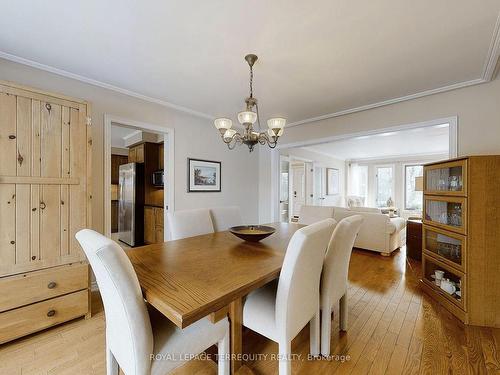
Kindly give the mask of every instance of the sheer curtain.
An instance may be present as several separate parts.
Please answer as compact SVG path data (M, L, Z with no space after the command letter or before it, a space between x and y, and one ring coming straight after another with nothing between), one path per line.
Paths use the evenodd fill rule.
M357 163L350 163L348 170L348 186L347 190L349 196L363 197L366 205L368 197L368 166L364 165L360 165Z

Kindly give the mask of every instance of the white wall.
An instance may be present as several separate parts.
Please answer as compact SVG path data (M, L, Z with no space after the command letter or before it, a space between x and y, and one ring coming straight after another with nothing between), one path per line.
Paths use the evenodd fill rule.
M93 167L93 204L92 208L93 228L99 231L104 229L103 216L103 118L105 113L128 119L175 128L175 206L177 210L183 209L224 205L237 205L241 207L244 221L255 222L258 217L258 170L259 156L257 152L251 153L244 147L231 151L222 143L210 120L196 117L159 105L134 98L105 89L8 61L0 59L0 79L71 96L89 101L92 106ZM187 193L187 157L222 161L222 193Z
M339 188L340 194L333 196L325 196L324 205L328 205L343 206L345 202L346 180L345 165L345 161L338 159L319 153L301 148L281 149L279 154L309 160L315 163L316 166L320 166L326 168L335 168L339 170L340 185ZM326 176L324 176L323 181L326 181Z
M284 144L308 140L314 140L336 135L349 134L366 131L454 116L458 117L458 156L481 154L500 154L500 78L488 83L469 87L386 106L352 114L329 119L285 129L284 135L280 139L280 143ZM267 184L271 181L270 156L270 152L260 154L260 184ZM261 202L260 206L265 212L259 212L260 221L271 221L273 211L266 202ZM260 191L266 190L266 186L259 186Z

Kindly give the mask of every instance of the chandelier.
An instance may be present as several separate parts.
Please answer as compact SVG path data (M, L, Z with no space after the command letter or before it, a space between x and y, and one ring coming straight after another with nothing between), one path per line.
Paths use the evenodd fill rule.
M271 148L275 148L277 144L278 138L282 135L286 123L286 119L278 117L267 120L268 129L265 133L261 131L258 105L257 99L253 97L253 66L259 57L253 54L249 54L244 57L250 68L250 78L249 83L250 89L250 93L249 97L245 99L246 106L246 110L238 113L238 121L243 125L244 129L241 134L232 128L232 120L228 118L219 118L215 119L214 124L219 131L221 135L223 142L227 144L228 148L231 150L235 148L236 144L244 144L248 146L250 153L258 142L263 145L267 144ZM253 127L257 121L259 131L255 131ZM252 110L255 106L255 111Z

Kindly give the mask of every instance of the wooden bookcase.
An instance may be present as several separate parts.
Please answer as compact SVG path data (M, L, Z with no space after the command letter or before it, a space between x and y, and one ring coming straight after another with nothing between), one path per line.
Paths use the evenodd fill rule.
M0 147L3 156L0 165L0 343L49 327L80 316L90 316L89 268L84 254L75 237L76 232L91 225L91 152L90 107L88 102L0 81Z
M494 327L500 327L500 156L471 156L448 161L433 163L424 166L424 200L423 215L422 258L423 270L422 285L425 291L466 324ZM444 271L444 278L450 279L460 292L451 294L441 289L435 281L435 270Z

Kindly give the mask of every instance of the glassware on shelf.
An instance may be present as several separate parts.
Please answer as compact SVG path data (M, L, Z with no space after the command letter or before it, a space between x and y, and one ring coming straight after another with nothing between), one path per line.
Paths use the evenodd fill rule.
M462 176L463 170L462 166L453 166L451 167L446 167L435 169L431 169L426 171L426 190L435 191L444 191L457 192L463 190Z

